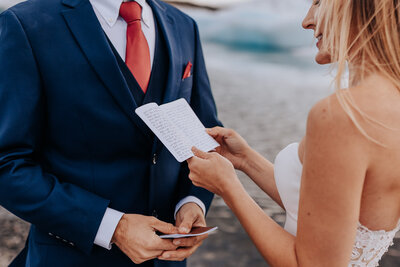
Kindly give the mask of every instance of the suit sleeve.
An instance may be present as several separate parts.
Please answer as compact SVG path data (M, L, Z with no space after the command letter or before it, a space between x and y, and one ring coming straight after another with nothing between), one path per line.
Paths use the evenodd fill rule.
M192 108L206 128L209 128L217 126L222 126L221 122L218 120L216 106L212 93L206 68L197 24L194 21L195 41L195 56L193 68L193 84L191 100L190 104ZM186 162L182 164L181 172L182 190L181 199L187 196L194 196L200 199L204 204L207 210L209 209L213 198L213 194L205 189L194 186L188 177L189 171Z
M40 158L41 142L43 138L43 129L45 125L45 106L42 82L36 61L27 36L17 16L9 9L0 15L0 176L0 204L16 215L36 226L40 230L54 234L72 243L85 253L90 253L99 226L108 205L109 201L100 197L73 184L63 183L53 174L47 172L42 168Z

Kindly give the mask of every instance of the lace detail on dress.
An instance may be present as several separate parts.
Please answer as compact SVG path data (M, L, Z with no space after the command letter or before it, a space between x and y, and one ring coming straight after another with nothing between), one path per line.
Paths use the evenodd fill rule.
M351 267L376 267L382 257L388 250L391 245L393 245L393 240L395 236L396 232L400 230L400 221L396 228L390 231L378 230L380 231L372 231L367 228L359 223L358 225L356 237L354 245L352 252L351 259L348 266Z

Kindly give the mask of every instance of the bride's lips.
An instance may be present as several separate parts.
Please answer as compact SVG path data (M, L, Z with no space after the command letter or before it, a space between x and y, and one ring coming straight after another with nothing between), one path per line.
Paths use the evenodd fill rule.
M323 35L321 34L316 37L318 41L316 45L319 49L322 41L322 39Z

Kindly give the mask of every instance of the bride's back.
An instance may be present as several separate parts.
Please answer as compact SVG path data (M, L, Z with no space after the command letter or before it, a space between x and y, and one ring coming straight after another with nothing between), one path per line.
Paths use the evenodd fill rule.
M370 118L376 122L366 122L360 115L357 120L372 140L368 140L365 136L360 134L360 138L365 138L365 144L368 149L369 166L366 173L361 203L360 222L372 230L392 230L397 224L400 217L400 92L398 88L382 77L374 76L365 81L359 86L350 89L351 94L356 104L364 114L364 117ZM377 145L374 141L381 143Z
M365 136L358 128L354 131L349 131L342 127L357 127L350 120L337 99L336 95L331 95L328 99L329 103L329 107L333 113L343 113L339 117L349 122L346 123L337 123L336 128L332 131L346 131L356 135L356 139L361 139L361 144L364 148L362 153L367 153L368 163L368 168L365 169L365 179L361 198L360 223L372 230L393 230L397 225L400 218L400 91L393 85L385 79L377 75L373 75L358 86L346 90L353 100L355 105L364 114L356 113L354 114L361 129L365 131ZM305 140L303 140L299 149L300 160L303 161L304 146ZM361 154L359 158L354 158L354 164L361 158L366 158Z

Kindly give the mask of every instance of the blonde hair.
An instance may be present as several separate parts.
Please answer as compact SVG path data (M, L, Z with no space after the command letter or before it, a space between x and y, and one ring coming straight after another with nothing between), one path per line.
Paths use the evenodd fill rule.
M350 95L343 90L343 80L346 70L347 62L351 67L352 77L356 77L360 82L372 73L378 73L382 75L392 82L396 87L400 89L400 0L321 0L317 16L317 32L323 32L324 39L322 49L326 50L331 56L331 61L336 63L337 69L337 73L334 81L336 89L336 94L340 104L353 122L363 135L374 142L379 143L368 135L366 131L357 120L357 113L367 122L389 128L362 112L355 104Z

